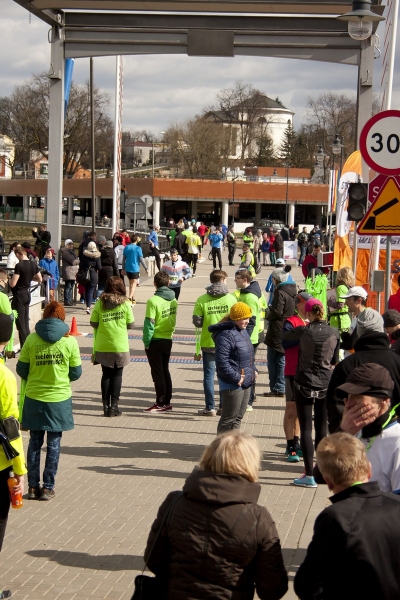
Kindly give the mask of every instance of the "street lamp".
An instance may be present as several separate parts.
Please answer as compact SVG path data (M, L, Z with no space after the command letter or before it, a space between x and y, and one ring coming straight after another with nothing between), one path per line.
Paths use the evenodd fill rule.
M323 149L323 145L320 145L318 150L315 156L316 160L316 165L314 166L318 166L319 169L322 174L320 176L322 180L322 183L325 183L325 159L326 155Z
M239 167L235 167L234 170L235 175L232 178L232 218L231 225L234 225L235 220L234 222L235 217L234 213L235 209L235 182L238 178L240 176L239 171Z
M291 165L290 163L286 163L285 165L286 169L286 196L285 215L285 227L288 223L288 205L289 179L289 169Z
M344 14L337 17L338 20L347 21L348 23L348 33L351 38L359 41L367 39L372 35L373 23L385 20L385 18L371 11L371 0L353 0L352 5L352 11Z
M341 139L339 134L337 133L331 146L332 150L333 158L333 173L335 170L335 157L340 155L340 160L339 167L336 180L336 185L335 194L336 200L335 205L336 213L337 215L337 203L339 191L339 185L342 167L343 155L343 149L344 145L341 143ZM332 247L332 231L333 209L333 199L330 205L330 210L328 214L328 250L331 251ZM333 185L331 188L331 199L333 195Z

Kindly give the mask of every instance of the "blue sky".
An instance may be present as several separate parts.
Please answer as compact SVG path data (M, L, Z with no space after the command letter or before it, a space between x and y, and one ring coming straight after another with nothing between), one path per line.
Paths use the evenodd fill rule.
M219 90L232 86L237 78L250 83L272 98L279 96L285 106L295 113L294 124L296 129L304 119L307 96L315 96L329 90L350 95L355 97L357 73L356 67L306 61L251 57L219 58L195 58L182 55L154 56L124 57L124 108L123 119L124 129L148 129L158 135L174 122L200 114L204 108L212 105ZM10 0L0 0L1 8L0 30L3 52L3 58L0 70L0 96L10 95L14 88L35 73L47 71L50 63L50 47L47 40L49 26L33 16L29 24L28 12ZM114 94L115 62L114 58L96 58L94 62L95 84L101 89L110 93L113 105ZM397 47L392 108L400 108L400 83L399 74L400 40ZM89 78L89 59L80 59L75 62L74 83L82 83ZM379 91L381 60L375 60L376 91ZM114 113L111 106L110 117ZM383 29L380 33L383 40Z

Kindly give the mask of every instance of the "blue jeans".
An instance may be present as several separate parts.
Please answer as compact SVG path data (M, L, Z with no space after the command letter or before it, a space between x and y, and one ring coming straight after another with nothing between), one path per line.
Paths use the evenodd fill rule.
M73 289L75 284L75 280L65 280L64 297L64 303L72 303L73 301Z
M53 432L47 431L47 447L45 465L43 473L43 487L47 489L53 489L55 486L55 477L57 473L60 453L60 447L62 432ZM40 458L41 450L44 440L45 431L32 431L31 429L27 457L28 479L29 487L40 488Z
M307 246L301 246L300 249L300 254L299 265L301 266L305 258L307 249Z
M97 285L95 285L89 284L86 288L86 295L85 293L87 309L88 308L90 308L93 300L94 299L96 298L96 291Z
M215 410L214 392L215 358L215 353L206 352L202 351L203 368L203 372L204 376L203 383L205 398L205 404L207 410Z
M284 374L285 358L285 354L281 352L277 351L273 348L268 346L267 349L267 359L269 376L270 384L270 390L275 392L281 394L285 393L285 381Z

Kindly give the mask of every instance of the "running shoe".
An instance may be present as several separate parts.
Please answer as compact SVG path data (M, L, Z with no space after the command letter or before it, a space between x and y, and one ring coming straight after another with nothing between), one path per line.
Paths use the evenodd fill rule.
M295 447L291 447L288 451L287 457L287 461L292 463L301 461L296 451Z
M318 486L313 476L306 476L306 474L304 474L299 478L297 478L293 480L293 484L297 486L309 488L317 488Z

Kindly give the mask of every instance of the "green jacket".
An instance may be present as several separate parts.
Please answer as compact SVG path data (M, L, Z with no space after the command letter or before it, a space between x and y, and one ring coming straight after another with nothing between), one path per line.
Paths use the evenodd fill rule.
M200 345L202 349L215 349L215 344L211 332L209 332L208 327L217 323L225 316L229 313L231 308L237 301L234 295L229 293L228 289L225 284L215 283L207 287L207 293L199 297L195 303L192 320L196 328L201 328L201 332Z
M169 288L163 286L158 288L153 297L147 301L146 307L146 311L143 329L143 341L145 348L149 348L150 342L154 339L172 339L176 323L177 308L178 304L175 297L175 293Z

